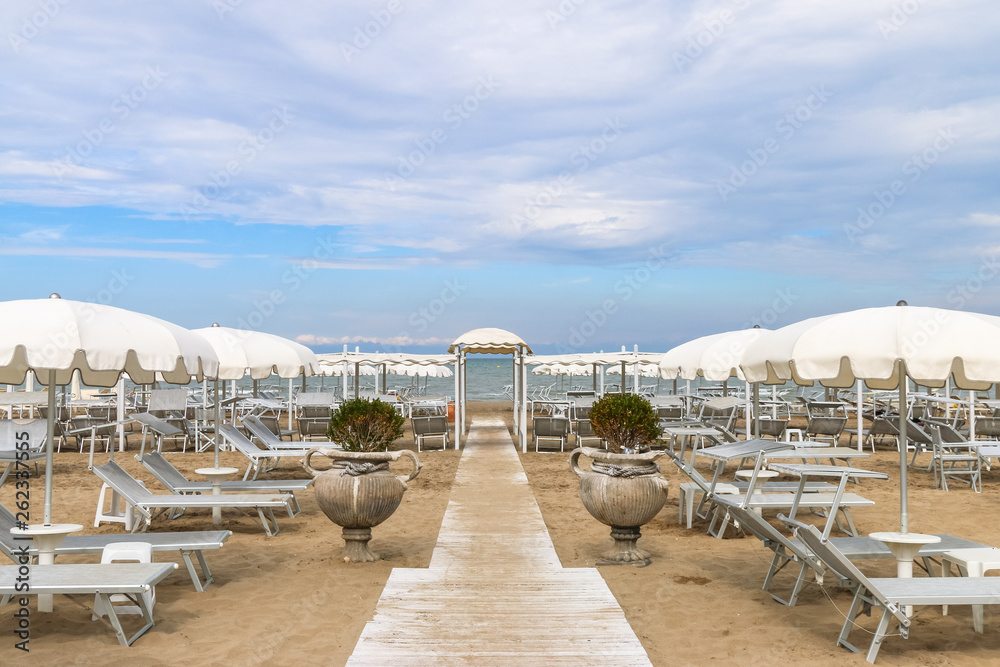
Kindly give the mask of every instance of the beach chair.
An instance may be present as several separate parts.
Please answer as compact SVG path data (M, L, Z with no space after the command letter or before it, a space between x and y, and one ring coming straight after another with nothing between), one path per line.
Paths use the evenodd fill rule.
M273 450L301 450L305 446L300 442L290 442L282 440L279 436L272 431L256 416L248 415L240 419L243 425L252 437L257 439L266 449ZM341 446L329 440L325 440L317 445L338 448ZM316 445L310 444L311 447Z
M173 494L212 494L212 483L207 481L190 481L159 452L149 452L142 455L136 455L136 459L159 481ZM222 492L233 493L250 493L291 494L293 498L292 504L294 512L291 516L296 516L301 513L301 509L294 495L294 491L303 491L315 481L311 478L299 480L261 480L239 481L222 481Z
M707 519L714 509L712 505L717 495L736 496L735 503L740 504L750 486L750 482L741 480L720 482L716 478L710 482L695 468L675 453L667 451L667 455L692 481L680 485L678 524L684 524L686 519L686 526L689 530L692 526L693 517L697 516L702 519ZM759 489L769 493L780 492L794 492L799 488L799 482L795 481L783 482L773 481L762 484ZM826 482L806 482L805 491L812 492L832 492L836 490L835 486ZM703 498L696 511L694 504L695 497L700 493ZM704 513L702 509L706 504L710 505Z
M422 442L426 439L433 439L440 438L442 442L442 450L447 448L448 444L448 425L446 416L417 416L411 418L411 422L414 440L417 447L417 452L421 451Z
M155 389L151 391L149 401L147 405L147 414L151 415L169 423L178 430L162 437L167 438L180 438L182 451L186 451L188 436L194 431L194 427L187 421L187 389L181 388L174 389Z
M769 522L756 513L742 507L726 496L717 498L718 503L725 505L742 530L758 538L773 554L762 588L777 601L788 606L794 606L802 587L808 580L808 574L812 571L818 584L827 571L822 562L798 539L784 535ZM884 542L867 537L832 537L826 539L852 560L865 559L886 559L894 557ZM928 545L920 550L918 565L933 576L934 557L938 558L947 551L959 549L982 548L986 545L947 534L937 534L941 541L936 544ZM787 600L780 597L770 590L776 575L793 563L800 566L793 588Z
M55 549L55 556L68 555L101 555L108 544L126 542L149 542L154 552L179 551L196 590L200 592L209 586L214 580L202 551L213 549L220 549L232 533L228 530L214 531L148 532L142 534L88 535L69 535ZM24 542L14 541L9 529L16 527L15 515L0 503L0 551L17 563L17 557ZM29 543L28 554L34 559L38 556L37 548ZM200 575L192 560L192 554L197 560L201 570Z
M0 487L2 487L9 475L31 462L35 463L35 474L38 475L38 461L45 459L44 447L46 438L47 425L45 420L20 420L2 419L0 423L0 465L3 465L3 471L0 475ZM27 449L19 450L18 444L27 442ZM28 438L20 437L24 435Z
M219 426L219 432L227 442L231 444L234 449L244 455L249 461L243 480L251 479L256 480L260 473L273 470L281 459L287 457L303 458L312 447L297 449L283 449L279 450L261 449L236 428L235 424L227 423Z
M124 499L128 510L137 512L142 521L135 521L130 532L147 529L156 515L171 510L194 508L211 509L218 507L255 510L267 535L272 536L279 532L273 509L284 509L292 517L294 498L291 494L270 495L254 494L194 495L153 494L116 463L109 462L91 469L110 488Z
M30 569L30 588L18 582L23 576L18 565L0 566L0 595L8 596L51 595L80 595L95 596L109 619L99 619L113 629L121 645L129 646L154 625L151 608L146 594L178 567L176 563L111 563L107 564L71 564L33 565ZM143 625L130 636L126 634L110 600L111 596L119 594L129 596L139 608Z
M862 651L848 641L857 617L863 614L870 615L873 608L882 612L865 659L870 663L874 663L882 643L888 635L890 623L894 621L897 627L894 633L906 639L913 623L906 613L906 606L923 605L975 605L996 604L1000 599L1000 578L991 577L867 578L830 540L825 540L815 527L781 517L793 529L797 537L824 565L855 588L855 595L836 644L858 653Z
M948 479L965 481L977 493L982 491L981 481L982 462L978 449L978 444L967 441L957 442L944 442L939 425L929 425L927 429L931 432L933 452L933 465L936 487L948 492Z
M564 451L565 444L569 433L569 417L537 417L532 420L533 428L533 438L536 452L539 452L539 441L543 439L552 440L557 440L560 444L560 451Z

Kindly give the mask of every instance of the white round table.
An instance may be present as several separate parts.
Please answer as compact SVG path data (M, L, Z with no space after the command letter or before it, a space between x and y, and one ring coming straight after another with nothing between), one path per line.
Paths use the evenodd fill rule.
M942 539L935 535L912 533L890 532L878 532L869 534L870 538L884 542L897 561L897 578L912 578L913 566L913 561L919 551L924 545L938 543ZM912 606L907 606L906 611L907 616L912 616Z
M212 495L221 495L222 491L222 483L226 477L238 472L238 468L226 467L220 467L218 468L200 468L195 470L195 473L207 477L212 486ZM221 507L212 507L212 521L214 525L221 524Z
M32 544L37 550L38 565L50 565L54 563L55 550L68 534L81 531L84 526L77 524L37 524L19 528L11 528L10 533L15 536L26 536L31 538ZM39 594L37 602L38 612L51 612L53 608L53 596L49 594Z
M757 475L752 488L747 488L747 495L752 502L754 496L760 496L763 492L763 488L768 480L778 476L780 473L769 470L758 470ZM750 469L736 471L735 476L749 480L753 479L754 470ZM759 508L751 508L756 514L761 515L763 511Z

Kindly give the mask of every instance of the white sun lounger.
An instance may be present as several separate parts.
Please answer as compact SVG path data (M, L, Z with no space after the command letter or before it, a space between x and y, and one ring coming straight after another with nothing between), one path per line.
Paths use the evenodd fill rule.
M220 425L219 432L234 448L249 459L248 467L243 477L244 481L251 479L256 480L261 472L274 469L281 458L290 457L304 458L311 448L274 450L263 450L251 441L232 424L228 423Z
M823 537L815 527L782 517L786 524L794 528L797 536L825 565L856 588L855 596L836 643L856 653L862 651L848 641L856 617L863 613L870 613L872 607L881 611L881 616L866 657L868 662L874 663L882 643L888 633L890 622L895 619L900 637L908 638L911 622L906 613L906 607L916 605L976 605L997 604L1000 600L1000 578L988 577L868 578L835 546Z
M826 573L826 568L800 540L786 536L761 516L734 503L724 496L716 500L721 505L725 505L734 519L739 523L741 529L757 537L774 554L761 589L769 592L774 600L793 607L810 571L816 572L817 579ZM861 536L828 538L829 542L841 550L844 555L852 560L894 558L884 542ZM933 575L933 558L955 549L979 548L988 546L973 541L947 534L939 534L940 543L925 546L919 553L924 570ZM788 600L780 598L770 590L775 576L791 563L799 563L800 569Z
M212 483L207 481L190 481L159 452L150 452L135 456L146 469L174 494L203 494L212 492ZM289 493L293 495L293 517L302 512L293 492L306 490L313 482L312 478L299 480L262 480L240 481L222 481L222 492L235 493Z
M249 414L248 416L241 418L242 423L250 431L251 435L259 440L267 449L280 451L285 450L300 450L304 447L302 442L295 442L283 441L279 436L275 434L257 417ZM329 440L325 441L316 440L309 442L310 446L321 446L341 449L340 445Z
M109 617L108 621L101 620L113 628L122 646L129 646L154 624L148 601L143 595L177 568L176 563L110 563L106 564L74 564L32 565L29 571L29 591L19 590L18 577L23 576L18 565L0 566L0 595L18 597L29 595L80 595L95 596L103 602ZM144 625L130 637L125 634L110 599L115 594L126 594L139 607Z
M154 516L161 512L173 509L200 508L232 508L256 510L266 533L270 536L276 535L279 530L272 510L282 507L292 516L294 497L290 494L273 495L259 494L184 495L152 494L126 471L112 461L92 468L93 472L114 491L122 497L130 509L134 508L143 520L135 522L132 528L132 532L148 528Z
M66 555L101 555L106 544L125 542L141 542L150 543L153 551L179 551L190 575L195 588L199 592L204 591L214 580L203 554L206 549L220 549L232 533L227 530L214 531L193 531L157 533L149 532L137 535L68 535L55 550L55 556ZM14 540L9 530L16 525L14 515L4 506L0 504L0 551L16 562L22 546L31 542ZM197 558L202 572L200 576L191 559L192 554ZM29 545L27 554L33 558L37 556L37 549Z

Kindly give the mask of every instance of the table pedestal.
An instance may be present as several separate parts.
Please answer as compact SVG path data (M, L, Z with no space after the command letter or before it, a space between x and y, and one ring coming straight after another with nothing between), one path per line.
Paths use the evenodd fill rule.
M218 468L204 468L196 469L194 473L207 477L212 485L212 494L217 496L222 494L222 482L229 476L238 472L238 468L224 467ZM215 526L221 524L221 507L212 507L212 521Z
M913 566L913 561L922 546L940 542L940 536L913 533L886 532L870 533L871 538L885 543L897 561L897 578L912 578ZM912 606L906 606L907 617L912 616Z
M769 479L779 476L779 473L771 470L759 470L754 481L753 486L747 489L747 493L748 499L752 502L755 496L760 496L763 492L763 487ZM754 470L740 470L735 473L736 477L745 478L749 480L753 479ZM759 515L762 515L762 510L759 508L750 508Z
M32 544L37 550L38 565L50 565L54 563L55 551L68 534L81 531L83 527L77 524L38 524L27 526L23 528L10 528L11 535L30 537ZM53 596L49 594L42 594L37 596L37 608L39 612L53 612Z

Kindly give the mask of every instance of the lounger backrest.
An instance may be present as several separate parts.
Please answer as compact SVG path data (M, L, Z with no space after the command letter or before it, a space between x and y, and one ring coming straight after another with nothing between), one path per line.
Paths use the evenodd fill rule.
M860 570L838 549L825 539L817 528L783 516L779 516L784 522L795 530L795 534L809 550L831 570L841 577L853 582L866 589L873 598L887 608L896 609Z
M533 422L534 433L536 436L549 437L562 437L567 435L569 430L569 419L564 417L536 417Z
M10 532L10 529L16 527L16 518L14 514L7 509L4 505L0 504L0 551L16 562L17 562L14 553L18 546Z
M722 495L715 499L718 504L727 508L734 519L745 529L763 541L780 544L800 561L806 561L819 570L819 565L815 558L806 553L801 547L790 540L754 511L745 509Z
M187 405L187 390L182 388L177 389L162 389L152 390L147 408L147 411L155 414L162 412L176 412L185 413Z
M259 456L264 452L237 429L235 425L230 423L221 424L218 431L239 451L245 455L253 457Z
M264 425L257 417L251 415L246 417L242 418L242 422L252 434L266 444L270 443L281 442L279 438Z
M17 449L17 435L27 433L29 450L39 450L44 444L46 436L47 425L45 420L21 420L1 419L0 424L0 450L13 451Z
M176 488L190 483L190 481L165 458L158 452L146 452L141 459L136 456L147 470L170 490L171 492L176 493Z
M445 433L448 429L446 416L428 416L424 417L417 417L411 418L412 426L415 434L420 435L439 435Z
M683 471L699 488L704 494L709 494L710 488L710 484L699 471L688 464L675 453L668 450L666 453L670 456L673 463Z
M113 461L99 466L92 467L93 472L106 484L132 504L139 504L153 495L126 471Z

